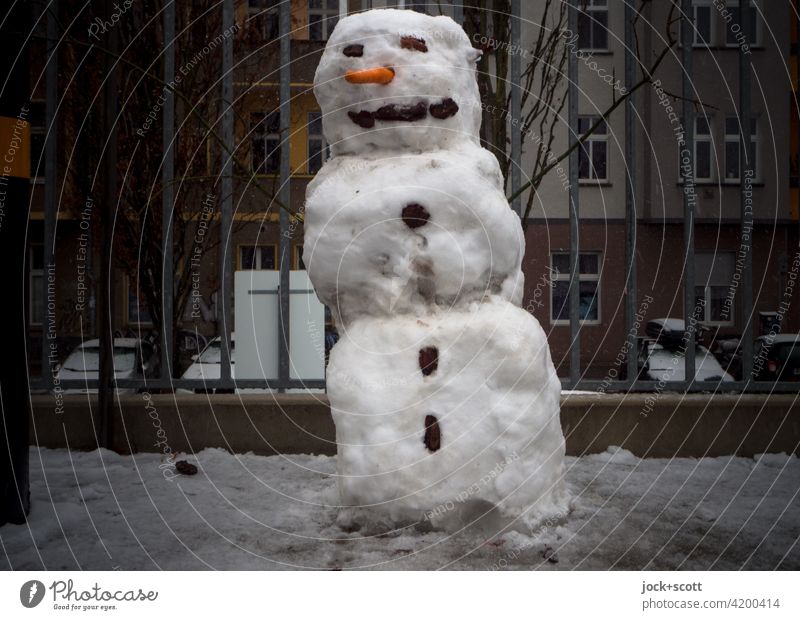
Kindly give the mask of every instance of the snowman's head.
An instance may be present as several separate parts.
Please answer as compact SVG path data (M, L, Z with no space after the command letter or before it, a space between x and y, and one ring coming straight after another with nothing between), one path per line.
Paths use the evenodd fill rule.
M315 76L315 94L322 111L324 132L334 154L365 154L377 150L423 151L454 146L465 141L477 143L481 117L480 98L474 70L481 53L472 47L464 30L447 16L433 17L412 11L394 10L373 10L349 16L338 23L326 47Z

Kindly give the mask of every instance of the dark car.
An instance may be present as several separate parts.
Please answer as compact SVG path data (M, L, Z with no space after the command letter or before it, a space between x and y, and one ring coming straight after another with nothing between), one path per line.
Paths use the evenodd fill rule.
M800 381L800 334L781 334L773 336L762 336L756 339L754 351L754 362L753 367L755 378L761 381Z

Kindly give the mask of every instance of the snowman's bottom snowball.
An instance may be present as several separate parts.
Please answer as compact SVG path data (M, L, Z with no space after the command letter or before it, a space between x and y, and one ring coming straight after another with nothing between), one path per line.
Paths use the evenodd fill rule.
M545 335L535 318L520 308L496 298L461 310L431 314L424 317L361 318L350 325L332 351L328 374L328 391L337 432L339 489L343 506L343 522L403 525L416 522L439 527L461 527L490 513L522 528L566 517L569 500L563 480L564 441L559 418L560 384L551 360Z

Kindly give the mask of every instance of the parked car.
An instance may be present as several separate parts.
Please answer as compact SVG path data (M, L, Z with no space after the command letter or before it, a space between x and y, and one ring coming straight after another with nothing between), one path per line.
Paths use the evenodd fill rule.
M754 350L754 370L757 380L764 381L800 381L800 334L779 334L772 337L768 336L762 336L756 339Z
M113 338L113 366L115 379L141 379L155 377L159 374L160 363L157 349L150 341L134 338ZM56 376L59 381L74 380L88 381L99 379L100 349L99 339L92 339L84 342L74 349L59 368ZM97 389L84 388L63 390L66 393L97 393ZM117 389L117 393L135 392L134 388Z
M209 382L217 380L221 377L221 337L214 337L200 353L192 356L192 363L183 374L181 378L184 379L203 380ZM235 335L231 335L231 376L235 378ZM213 388L197 388L193 391L197 393L207 393L213 391Z
M639 377L646 380L663 381L685 381L684 345L685 325L683 319L665 318L648 322L645 329L648 338L640 338L638 359ZM714 382L733 382L734 378L724 370L717 360L705 346L696 342L695 349L695 381ZM700 339L700 329L695 338Z

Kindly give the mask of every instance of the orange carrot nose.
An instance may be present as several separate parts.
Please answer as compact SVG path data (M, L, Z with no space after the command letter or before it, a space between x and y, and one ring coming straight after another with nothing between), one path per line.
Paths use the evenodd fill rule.
M348 71L345 76L346 81L353 84L364 84L373 83L385 85L390 83L395 78L395 70L385 67L377 67L356 71Z

